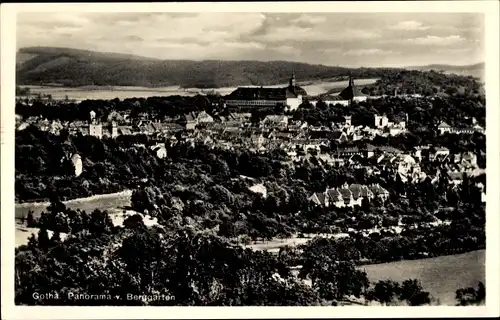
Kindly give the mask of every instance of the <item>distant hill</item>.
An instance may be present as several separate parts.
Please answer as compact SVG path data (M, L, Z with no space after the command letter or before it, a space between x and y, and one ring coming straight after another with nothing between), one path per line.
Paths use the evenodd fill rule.
M208 60L201 61L183 60L162 60L127 54L109 53L65 48L42 47L21 48L16 57L16 85L42 85L75 87L90 86L129 86L152 87L180 86L186 88L210 88L233 87L247 85L274 85L287 83L292 73L296 74L299 83L347 80L349 72L354 79L380 79L375 83L360 85L362 81L356 80L358 87L363 93L372 95L393 94L396 90L400 93L419 93L454 92L456 87L461 92L478 92L479 84L467 75L480 68L482 64L462 67L438 65L404 68L349 68L282 61L230 61ZM442 74L439 70L444 70Z
M346 68L284 61L229 61L207 60L201 61L179 60L161 60L131 55L90 51L64 48L42 47L21 48L17 55L17 85L61 84L71 86L100 85L158 87L177 85L184 87L209 88L229 87L245 85L270 85L287 83L291 75L294 71L299 81L311 81L323 79L335 79L340 80L346 77L349 72L356 78L378 78L390 69L384 68L366 68L350 69Z
M485 64L483 63L476 63L478 64L466 65L462 66L458 65L433 64L424 66L416 66L406 67L405 69L411 70L428 71L433 70L437 72L442 72L446 74L454 74L466 76L471 76L479 78L484 80L484 76Z

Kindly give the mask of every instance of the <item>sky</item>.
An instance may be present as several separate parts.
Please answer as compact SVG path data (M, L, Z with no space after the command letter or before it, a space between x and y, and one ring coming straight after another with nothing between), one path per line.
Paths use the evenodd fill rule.
M53 46L109 52L126 53L162 59L225 60L284 60L336 66L357 67L390 67L438 64L466 65L484 61L484 16L479 13L208 13L104 13L84 12L30 13L24 12L17 15L17 48L36 46Z

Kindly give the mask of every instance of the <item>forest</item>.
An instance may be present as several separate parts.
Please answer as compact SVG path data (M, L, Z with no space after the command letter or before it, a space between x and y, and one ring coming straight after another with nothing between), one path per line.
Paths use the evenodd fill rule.
M130 86L153 87L179 86L186 88L214 88L250 85L273 85L287 83L293 72L303 81L325 80L332 81L345 80L348 74L357 79L370 78L382 78L377 83L367 89L367 93L376 95L393 93L395 86L400 88L401 93L419 93L421 87L424 92L433 92L433 90L452 92L450 87L460 87L456 90L476 91L478 85L472 77L447 75L437 72L407 71L395 68L349 68L282 61L230 61L208 60L201 61L179 60L160 60L142 57L63 48L48 48L33 47L29 48L21 48L18 53L19 57L28 55L32 58L18 62L16 70L16 85L31 85L54 84L72 87L85 86Z

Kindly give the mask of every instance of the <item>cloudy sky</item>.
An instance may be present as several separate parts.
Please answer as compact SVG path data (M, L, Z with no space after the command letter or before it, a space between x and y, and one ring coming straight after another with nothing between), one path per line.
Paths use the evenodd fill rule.
M269 60L284 60L331 65L376 67L383 66L411 66L437 63L452 64L470 64L484 61L484 18L482 14L457 13L311 13L90 13L19 13L17 17L17 48L32 46L56 46L110 52L128 53L163 59L180 59Z

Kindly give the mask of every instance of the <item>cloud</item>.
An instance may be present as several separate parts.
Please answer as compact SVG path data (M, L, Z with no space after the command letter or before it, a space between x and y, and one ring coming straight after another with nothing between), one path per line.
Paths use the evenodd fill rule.
M383 50L376 48L371 48L369 49L361 49L349 50L344 53L346 55L362 56L371 55L391 54L397 53L395 51L389 50Z
M409 20L407 21L402 21L390 27L389 29L396 30L412 31L417 30L426 30L430 28L429 26L425 26L420 22L413 20Z
M136 35L127 35L129 36L125 36L121 39L135 42L141 42L145 40L141 37Z
M291 21L292 24L306 27L309 26L313 26L321 24L327 21L327 19L325 16L321 16L308 14L302 14L296 18Z
M484 18L477 14L424 13L420 14L384 13L237 13L212 12L190 13L148 12L98 13L64 12L50 13L22 13L18 15L17 34L17 48L29 46L53 46L128 53L166 59L288 60L335 65L350 65L379 66L385 64L406 64L413 65L415 60L424 63L442 63L442 59L449 59L451 63L467 64L468 59L482 55L484 48Z
M379 34L375 31L370 30L354 29L344 30L336 32L326 28L316 29L312 27L302 27L291 25L292 26L277 27L268 29L266 34L255 36L260 41L268 42L281 41L353 41L365 39L371 39L379 37Z
M431 35L427 35L426 37L421 37L413 39L408 39L408 42L420 45L427 45L446 46L453 45L465 42L466 40L460 36L458 35L452 35L444 37L435 36Z
M17 14L17 21L18 25L26 25L32 27L37 27L52 30L56 28L80 28L84 27L90 23L90 20L87 19L84 14L62 13L46 13L25 12Z

